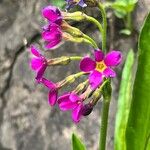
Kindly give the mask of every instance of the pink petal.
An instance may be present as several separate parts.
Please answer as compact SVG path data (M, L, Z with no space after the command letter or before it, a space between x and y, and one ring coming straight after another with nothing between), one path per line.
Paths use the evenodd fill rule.
M80 100L82 99L76 94L75 93L71 93L69 99L71 100L69 101L76 102Z
M82 116L80 112L82 108L82 104L78 105L74 110L73 108L72 114L72 118L75 123L78 123L80 121L81 117Z
M55 89L51 89L53 90L50 90L48 98L48 101L51 106L54 106L56 104L57 100L58 91Z
M91 86L92 89L96 89L102 82L103 80L102 75L103 74L95 70L89 75L89 82Z
M36 80L39 81L41 80L44 73L47 67L47 64L43 64L40 69L39 69L37 73Z
M57 7L53 6L48 6L46 7L42 10L42 12L43 16L49 20L49 21L54 22L56 21L61 14L60 13L59 9Z
M41 58L39 58L35 57L37 58L32 58L30 63L31 67L33 70L37 70L42 66L43 62Z
M53 40L57 40L61 38L61 33L57 32L58 31L53 32L49 31L51 32L44 31L42 34L42 38L47 41Z
M42 78L41 83L42 83L47 87L50 89L55 88L56 88L55 82L54 84L52 81L45 79L47 78Z
M58 98L58 104L60 104L61 103L69 100L70 93L67 93L63 95Z
M58 104L61 110L64 111L72 109L76 107L77 107L77 103L75 103L69 100L71 99L68 97L70 97L70 93L68 93L58 98Z
M47 49L52 49L53 48L61 42L61 40L54 40L56 41L52 41L48 43L45 47Z
M31 48L31 52L34 56L39 57L41 56L41 54L37 48L33 45L31 45L30 50Z
M74 103L69 100L67 101L62 102L59 104L59 108L63 111L71 110L75 108L76 106L77 108L77 103Z
M86 57L82 59L80 63L80 69L85 72L88 72L94 70L96 66L96 62L91 59L92 58Z
M117 51L111 51L111 52L107 54L104 60L105 64L108 66L115 66L119 65L122 59L122 55L121 52Z
M111 70L113 69L107 68L106 68L103 73L104 74L106 78L111 78L116 77L116 75L115 71Z
M102 61L104 58L104 53L100 50L95 50L94 52L95 60L98 62Z

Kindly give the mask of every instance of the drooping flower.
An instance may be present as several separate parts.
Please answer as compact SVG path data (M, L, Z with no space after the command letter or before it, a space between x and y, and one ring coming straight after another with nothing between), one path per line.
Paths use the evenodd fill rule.
M68 11L71 7L72 8L76 5L78 5L82 7L86 7L88 5L85 4L84 0L66 0L67 5L66 8Z
M47 60L46 59L34 45L33 44L30 48L30 50L32 54L33 58L32 56L30 63L32 70L36 71L37 72L36 79L38 81L40 81L47 67Z
M62 21L62 18L61 11L59 10L60 9L54 6L48 5L50 6L47 6L42 9L42 13L43 17L47 19L50 23L55 23L59 25L60 25Z
M46 42L46 46L44 46L48 49L54 48L55 46L61 42L62 38L62 33L59 25L55 24L56 23L52 23L43 27L42 37Z
M91 86L92 89L96 89L102 82L104 77L107 78L112 78L116 76L116 73L110 68L119 65L122 59L122 55L121 52L117 51L113 51L109 52L105 57L104 54L101 50L95 50L94 54L95 58L95 60L93 60L89 57L85 57L81 60L80 65L80 69L85 72L90 72L89 78L89 82Z
M58 89L57 84L52 82L52 81L45 79L47 78L42 78L41 81L41 83L49 89L48 100L49 104L52 106L54 106L56 104L58 95Z
M73 91L72 93L68 93L64 95L59 97L58 100L58 104L60 109L63 111L71 110L72 112L72 117L73 121L77 123L78 122L80 121L82 114L81 115L81 110L83 106L83 99L75 93Z

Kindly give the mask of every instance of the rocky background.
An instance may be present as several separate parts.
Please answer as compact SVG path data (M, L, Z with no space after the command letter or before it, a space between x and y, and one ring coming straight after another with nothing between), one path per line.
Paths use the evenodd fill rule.
M43 43L40 37L40 28L43 23L40 13L41 8L51 2L47 0L0 0L0 150L71 150L71 136L72 132L77 133L86 144L89 150L97 150L98 146L99 128L101 104L100 102L89 117L83 119L79 124L73 124L70 117L70 113L66 112L60 112L57 107L53 108L50 107L47 102L47 90L40 85L35 84L34 79L34 74L29 68L28 63L30 56L27 50L27 48L30 44L35 43L42 49ZM137 36L144 18L150 8L150 0L139 0L138 5L133 15L134 30L132 37L124 36L120 39L119 31L122 23L112 15L112 11L108 13L108 19L110 24L109 29L110 39L111 43L110 47L122 50L125 55L131 46L135 50L137 50L137 46L132 44L137 41ZM114 92L111 104L107 144L107 150L113 150L113 141L114 125L119 84L121 73L120 68L117 70L118 74L118 79L114 79L113 82ZM49 57L54 57L64 55L87 54L91 47L83 44L76 44L67 42L58 49L50 53L45 54ZM77 72L79 66L75 63L71 63L70 66L51 68L46 73L47 77L55 81L58 81L62 79L67 75ZM82 29L89 34L98 37L98 31L92 32L96 29L90 24L82 24Z

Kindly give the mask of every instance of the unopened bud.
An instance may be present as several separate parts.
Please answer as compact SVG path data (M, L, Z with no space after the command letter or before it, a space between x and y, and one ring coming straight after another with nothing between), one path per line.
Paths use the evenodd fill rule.
M85 19L85 17L84 13L83 13L79 11L75 11L77 12L70 13L66 12L62 12L63 19L66 20L70 20L81 21Z
M83 72L81 72L74 74L70 75L63 80L57 83L58 86L61 87L62 87L67 84L73 84L71 83L75 82L76 78L80 77L82 75L87 74Z
M93 109L93 105L91 103L87 103L89 104L86 104L82 107L81 112L82 115L85 116L89 115L92 111Z
M92 95L92 99L93 99L91 103L94 105L96 104L99 99L100 99L102 94L101 93L100 89L98 89L100 88L96 89Z
M82 37L83 35L83 33L77 28L73 27L66 22L64 20L61 25L63 31L68 33L74 37Z
M68 65L66 64L70 63L70 57L64 56L61 57L48 60L48 62L47 62L49 66L60 65Z
M84 82L79 84L74 91L75 93L79 93L80 91L84 90L88 82L88 80Z
M85 39L81 37L72 36L71 34L65 32L64 31L62 35L64 40L78 43L87 42L86 40L85 42Z

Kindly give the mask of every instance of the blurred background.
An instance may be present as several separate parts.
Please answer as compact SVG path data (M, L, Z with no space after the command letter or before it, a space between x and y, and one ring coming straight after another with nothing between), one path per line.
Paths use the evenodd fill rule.
M71 136L72 132L77 133L84 142L88 148L88 150L97 150L98 146L99 127L101 106L100 101L92 113L78 124L73 123L69 112L61 112L57 107L51 108L47 102L47 95L48 91L40 85L37 85L34 80L34 74L29 67L28 63L30 56L26 48L31 44L36 44L39 48L43 49L43 41L41 40L40 33L41 27L44 23L41 14L41 8L49 4L54 3L62 6L63 0L5 0L0 0L0 150L71 150ZM137 39L140 28L144 18L150 8L150 0L139 0L138 4L133 14L133 23L134 31L131 36L122 35L118 33L123 28L123 22L115 17L112 11L108 11L108 18L109 26L108 41L110 41L110 45L107 45L112 49L122 50L125 59L127 53L130 48L134 48L135 52L137 49ZM113 140L115 117L119 85L121 77L121 70L124 63L116 70L118 73L118 78L113 79L113 95L109 117L109 121L107 145L107 150L113 150ZM57 57L64 55L74 55L78 54L83 56L89 53L91 47L85 44L78 44L66 42L59 48L51 52L44 52L48 58ZM54 81L60 81L66 76L79 70L78 63L72 63L67 66L51 68L47 70L46 74L47 78L51 79ZM94 25L86 23L72 23L74 26L79 27L83 31L96 39L100 43L98 39L99 33ZM86 9L85 11L97 18L101 18L97 10Z

